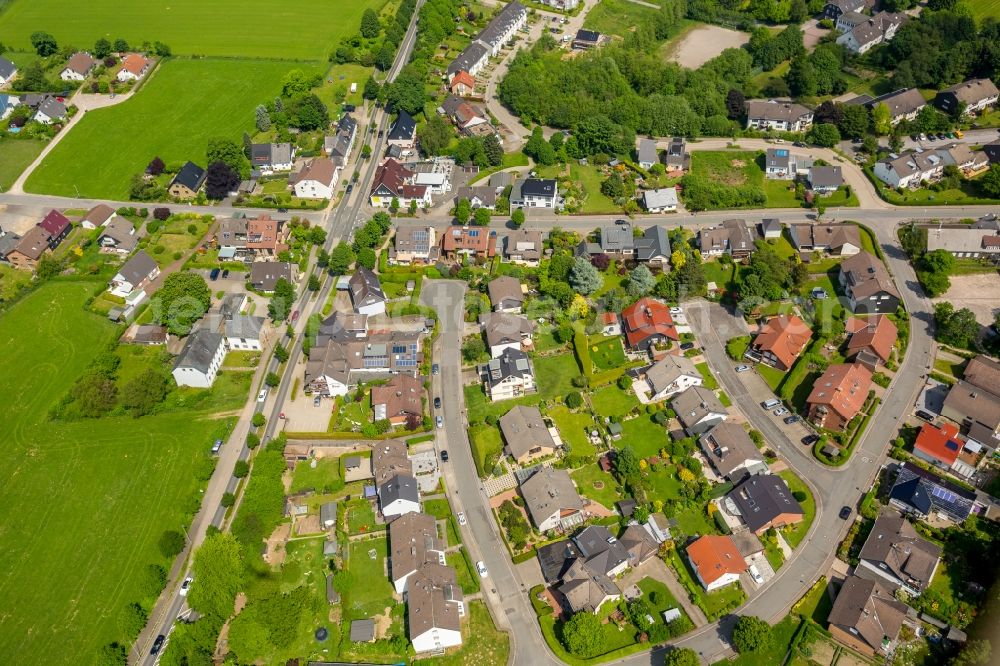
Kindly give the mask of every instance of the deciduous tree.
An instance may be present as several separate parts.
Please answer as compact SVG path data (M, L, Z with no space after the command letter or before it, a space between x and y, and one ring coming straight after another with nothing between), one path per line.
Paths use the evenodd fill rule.
M378 36L381 31L381 25L377 14L373 9L369 7L364 12L362 16L360 28L361 35L367 39L372 39Z
M185 335L189 333L194 322L201 318L208 309L211 301L211 292L204 278L196 273L185 271L168 275L163 284L152 299L153 312L155 320L167 327L168 331L175 335Z
M30 39L32 46L38 55L42 57L50 56L58 51L58 45L55 38L49 33L42 31L37 31L31 34Z

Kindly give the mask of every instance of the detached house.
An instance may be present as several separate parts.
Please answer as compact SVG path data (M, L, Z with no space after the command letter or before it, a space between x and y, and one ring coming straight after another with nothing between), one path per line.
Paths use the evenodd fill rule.
M95 229L103 226L116 217L116 211L111 207L105 204L98 204L88 211L88 212L80 221L82 227L86 229Z
M907 613L907 606L898 600L879 582L850 575L841 587L828 617L830 633L839 641L865 654L872 655L883 655L892 654L899 633Z
M667 173L672 176L681 175L690 169L690 155L686 150L686 141L684 137L673 137L670 141L666 150L663 156L663 160Z
M289 179L296 197L314 199L332 199L335 192L335 186L337 181L338 169L331 160L322 158L314 158L307 163L298 174Z
M700 250L704 256L718 256L722 254L729 254L735 259L740 260L748 258L756 249L756 227L750 228L745 221L741 219L724 220L722 227L703 229L699 232Z
M171 196L180 199L190 199L195 197L200 190L206 179L206 171L192 162L188 161L174 177L168 187L168 191Z
M411 201L416 201L418 206L431 205L431 190L425 185L415 185L409 184L412 174L400 163L390 158L377 168L370 195L371 206L383 208L389 208L395 199L400 208L407 208Z
M506 349L523 350L529 349L532 343L531 336L534 330L534 324L523 316L508 314L500 312L492 312L480 317L486 340L487 347L492 358L498 358Z
M60 74L60 79L64 81L84 81L96 66L97 62L89 53L83 52L77 52L70 57Z
M385 313L387 299L380 283L378 276L371 270L363 266L359 266L349 280L348 289L353 307L356 313L369 316Z
M643 199L643 204L649 213L655 213L676 212L678 205L677 189L673 187L668 187L651 190L647 190L642 193Z
M694 541L686 548L685 554L692 567L700 584L710 592L734 583L739 583L740 575L749 568L729 536L705 535Z
M451 259L466 255L477 258L489 258L494 256L496 249L496 234L488 229L475 227L463 226L465 227L449 227L442 235L441 249L444 256Z
M109 283L109 290L112 294L123 298L135 290L145 289L150 283L158 277L160 273L157 263L143 250L139 250L136 254L131 257L118 271Z
M713 391L698 385L694 385L674 397L671 403L671 407L677 415L678 420L686 433L691 436L703 434L729 418L728 412Z
M748 100L746 104L747 120L745 129L771 130L793 132L804 132L811 128L813 121L813 111L797 103L774 100Z
M371 402L375 421L386 419L394 426L406 425L410 419L414 419L419 423L423 415L423 399L425 394L422 377L405 374L396 374L391 376L386 384L373 387L371 391Z
M488 283L487 290L493 311L511 314L520 313L525 302L525 298L520 281L516 278L509 276L501 276Z
M50 236L48 232L40 226L35 226L25 233L18 241L12 250L9 250L6 256L6 261L16 268L30 270L34 270L37 266L39 261L44 254L51 251L49 246Z
M539 458L555 454L556 443L538 408L534 406L528 406L518 405L499 419L499 426L505 442L507 451L519 465L526 465Z
M520 492L525 501L525 507L532 521L540 532L545 532L554 529L569 529L583 522L585 518L584 511L585 503L578 493L569 473L564 469L558 469L550 467L542 467L520 484Z
M948 392L941 411L941 415L960 425L969 440L993 450L1000 448L1000 398L991 391L997 391L1000 384L994 383L991 387L985 388L967 381L959 380ZM970 378L968 367L973 365L977 359L972 359L967 367L966 378Z
M653 226L645 229L642 236L633 238L634 254L635 260L663 270L669 270L670 265L671 247L668 235L665 228L658 226Z
M417 263L429 263L435 261L438 256L436 233L434 227L407 227L397 227L394 239L394 243L389 255L389 263L403 265L411 265Z
M876 162L873 168L874 175L885 184L891 187L900 189L913 186L917 186L921 183L939 177L943 172L946 162L938 151L926 151L921 153L911 152L906 152L894 157L890 156Z
M294 149L290 143L268 143L264 144L251 144L251 165L263 175L267 175L277 171L290 171L293 165Z
M476 125L490 124L488 118L477 110L473 105L459 97L452 94L447 97L438 110L439 113L449 118L456 128L463 132L466 132Z
M897 327L888 316L879 314L869 318L851 317L846 321L846 332L850 336L847 345L847 357L857 363L861 363L875 371L880 363L884 364L890 360L892 352L898 333Z
M854 574L864 579L877 581L894 591L901 588L913 598L922 593L931 583L942 553L941 547L922 538L906 519L898 515L883 514L876 521L859 555L859 562Z
M852 256L861 251L862 246L859 228L851 224L793 224L788 227L793 246L800 252L811 252L822 251L834 256Z
M789 371L812 337L812 332L802 319L795 315L780 315L772 317L766 321L754 339L751 348L755 353L759 355L762 362L785 372Z
M678 341L679 337L668 307L664 303L648 297L643 297L622 312L622 326L628 348L639 351L647 351L650 347L669 340Z
M412 462L408 459L406 443L398 440L385 440L372 447L372 466L381 512L385 518L420 512L419 492L416 480L413 476Z
M497 188L492 186L487 185L483 186L464 186L457 189L453 200L456 206L463 199L467 200L473 210L480 208L486 208L492 210L496 208Z
M862 54L881 43L891 41L906 18L904 14L881 11L871 17L852 12L840 16L837 20L837 29L845 32L835 41L853 54Z
M865 104L870 110L879 104L885 104L889 109L891 124L895 125L904 120L914 120L926 104L924 98L916 88L897 90L869 101Z
M901 297L891 277L882 262L868 252L862 251L840 263L839 282L846 292L852 312L865 314L894 313L898 308Z
M480 367L479 372L487 393L492 401L496 401L518 397L537 392L533 368L529 358L523 351L507 348L501 354Z
M982 79L971 79L942 90L938 92L934 102L944 113L951 115L964 105L963 114L968 115L978 113L996 104L1000 98L1000 91L990 79L980 78Z
M181 352L175 361L172 374L178 386L187 386L199 388L210 388L213 384L226 353L223 336L218 333L203 329L199 329L194 331L189 335Z
M464 597L453 568L434 564L424 566L410 578L407 594L407 624L410 641L416 653L439 652L462 644L461 619L465 613Z
M270 257L275 256L288 248L287 242L289 231L285 221L271 218L269 214L264 214L259 217L246 219L246 240L245 247L247 251L261 257Z
M55 250L72 230L72 225L68 218L59 211L53 209L37 224L49 234L48 244L50 249Z
M637 151L637 162L642 169L648 169L659 162L657 154L657 148L656 141L651 139L639 139Z
M142 235L134 226L131 221L124 218L116 218L104 226L97 240L102 252L113 252L124 255L131 253L135 248Z
M401 150L403 155L407 155L411 153L415 146L415 141L416 123L412 116L405 111L400 110L395 121L392 125L387 136L387 145L391 147L396 146Z
M872 383L872 371L866 366L855 363L848 364L833 364L817 379L807 400L808 417L811 422L824 429L843 432L851 420L860 413L867 399Z
M543 248L542 231L518 230L508 233L505 239L503 251L505 259L511 263L529 266L537 266L542 256Z
M906 513L923 519L935 513L941 518L960 523L968 518L976 501L976 494L948 480L909 462L903 462L899 467L898 473L889 494L889 504Z
M148 72L152 62L142 55L135 53L131 53L122 58L122 66L116 77L118 81L122 82L133 81L140 79Z
M6 58L0 57L0 86L6 85L16 78L18 70L15 64Z
M666 399L671 396L685 391L694 386L703 386L703 377L690 359L684 356L668 354L648 368L644 372L646 382L649 387L649 402L658 402Z
M945 422L938 426L927 423L923 424L914 443L913 452L916 457L944 470L965 478L973 477L978 468L978 462L983 449L979 445L974 445L975 450L966 450L967 443L960 437L958 427L953 424Z
M776 529L801 522L805 513L781 476L770 474L749 476L726 496L725 507L730 513L741 518L748 530L759 536L771 528Z
M777 179L790 180L795 178L796 172L795 155L785 148L768 148L765 155L765 176L769 179Z
M768 466L763 456L757 448L742 425L729 422L721 422L699 438L699 443L706 459L719 475L733 482L738 482L746 476L768 473Z
M258 261L251 264L249 280L253 288L264 293L273 293L278 279L284 279L294 284L293 271L292 265L288 262L262 262Z
M445 565L445 546L438 537L436 522L433 516L424 513L414 512L403 515L391 522L388 529L389 541L389 562L390 576L397 594L407 593L410 578L428 564Z
M31 119L42 124L49 125L64 121L67 117L67 110L65 104L59 101L54 97L49 96L44 98L38 105L36 110Z
M528 178L514 183L510 197L510 204L512 208L526 207L531 208L547 208L556 209L562 207L558 194L557 180L553 179Z
M810 187L816 194L825 195L832 194L844 184L844 180L841 167L837 166L814 166L809 169L807 180Z
M874 5L874 0L829 0L825 5L823 11L823 17L835 21L843 14L847 12L861 12L867 8L869 8Z

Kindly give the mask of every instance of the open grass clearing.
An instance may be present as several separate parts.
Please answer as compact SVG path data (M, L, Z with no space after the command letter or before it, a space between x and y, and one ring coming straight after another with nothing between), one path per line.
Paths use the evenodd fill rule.
M692 173L696 174L716 183L728 186L755 185L764 186L764 174L757 162L758 153L754 151L697 151L692 153Z
M614 503L622 499L621 488L619 484L611 474L603 471L597 463L591 463L570 473L576 484L580 493L586 497L608 508L614 510Z
M378 528L373 507L370 501L363 499L355 499L348 502L346 508L347 514L348 532L352 535L370 533Z
M309 461L301 461L297 463L293 475L290 490L292 494L310 490L318 492L333 492L344 487L344 483L341 474L341 468L340 459L335 457L325 457Z
M276 57L307 60L325 60L331 49L341 37L357 32L363 11L370 6L378 12L387 0L350 0L334 3L311 0L289 0L278 4L264 0L200 2L196 0L172 0L169 4L143 3L124 7L110 0L100 0L79 4L68 4L55 0L12 0L0 15L0 33L11 48L30 49L30 34L40 28L50 32L60 44L73 43L83 48L92 45L99 38L124 38L133 44L157 40L167 43L175 53L186 55ZM255 39L265 28L268 39Z
M567 407L560 405L549 410L548 415L554 422L564 444L567 448L569 455L580 456L595 456L597 451L589 439L589 432L596 428L593 418L587 412L571 412Z
M396 604L393 597L393 588L387 577L386 563L387 553L387 540L385 537L351 542L349 548L349 556L346 566L350 573L353 584L343 594L344 609L355 617L369 617L383 612ZM370 557L373 550L375 557Z
M591 360L598 370L608 370L619 367L627 363L620 335L606 338L600 337L590 339L591 351Z
M310 74L318 70L313 66L262 60L192 60L172 59L161 64L139 94L121 104L89 112L52 151L27 180L25 190L37 193L128 200L129 184L133 175L142 173L152 158L158 156L168 165L180 165L188 159L204 166L207 143L210 138L226 137L238 140L243 133L252 129L256 105L274 98L280 92L282 79L291 69L300 68ZM236 12L243 17L248 14L244 6ZM268 43L277 43L269 31Z
M602 0L590 10L585 17L583 27L606 34L624 36L638 25L651 24L657 15L657 10L622 0Z
M46 141L38 140L20 140L9 139L0 141L0 191L7 191L28 165L36 159L46 145Z
M469 434L474 460L480 477L484 478L492 472L492 467L487 467L487 462L500 455L503 449L502 439L499 430L495 427L484 424L470 428Z
M649 415L643 414L637 417L622 422L623 430L623 436L618 446L630 445L639 458L645 458L656 454L669 443L670 439L668 432L664 427L652 421Z
M473 594L479 592L480 588L478 572L473 572L472 566L468 555L464 547L460 551L447 553L446 558L447 565L453 567L456 573L456 579L464 594Z
M6 574L0 584L9 612L0 627L0 655L18 655L18 661L39 662L52 656L52 627L59 627L59 648L85 661L94 661L103 644L125 640L118 621L126 604L142 600L142 581L148 564L171 565L160 553L156 542L165 529L181 530L197 506L199 485L194 471L206 463L213 438L224 437L230 421L209 418L215 399L194 399L186 406L181 398L195 395L174 391L161 413L137 419L128 416L72 421L50 421L47 416L99 351L116 338L117 329L105 319L83 309L84 300L101 286L94 282L56 281L45 284L0 317L0 334L7 357L0 372L0 404L6 423L7 474L0 490L0 503L8 516L17 516L18 530L6 530L0 539L0 566Z
M614 385L609 385L594 392L590 397L591 403L596 413L605 417L610 417L614 416L621 417L631 412L640 403L632 390L623 390Z

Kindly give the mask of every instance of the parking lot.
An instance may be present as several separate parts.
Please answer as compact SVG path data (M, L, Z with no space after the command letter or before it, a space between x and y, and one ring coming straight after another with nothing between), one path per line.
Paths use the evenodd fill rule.
M330 422L332 408L334 401L329 398L322 399L319 406L314 406L313 397L305 395L300 392L294 400L287 399L283 408L285 416L284 430L295 432L326 432Z
M770 419L795 443L799 443L806 435L814 434L812 429L803 420L790 424L784 423L784 419L788 417L790 413L775 416L774 412L779 406L765 410L760 404L772 397L776 397L762 377L755 370L737 373L749 395L756 397L760 409L767 412Z

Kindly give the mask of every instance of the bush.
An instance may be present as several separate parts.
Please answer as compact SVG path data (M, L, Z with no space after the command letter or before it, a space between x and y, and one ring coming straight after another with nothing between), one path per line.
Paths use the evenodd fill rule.
M233 493L227 492L223 495L220 503L222 507L228 508L232 506L235 502L235 497Z
M260 427L264 425L267 420L263 414L258 412L253 415L252 420L252 425L255 427Z
M182 552L185 545L185 538L180 532L170 530L163 532L158 543L160 551L166 559L172 559Z
M806 501L807 497L806 491L797 490L792 493L795 500L800 503Z
M248 448L252 450L256 448L260 444L260 440L259 436L252 432L247 434L246 440L246 444Z
M572 409L576 409L582 406L583 402L583 398L579 392L570 392L566 397L565 401L567 406Z
M632 377L624 373L616 382L618 387L623 390L628 390L632 386L633 382Z
M165 221L170 217L171 213L169 208L163 207L158 207L154 209L153 214L154 219L161 221ZM147 229L149 226L147 224Z
M233 476L237 478L243 478L247 476L249 472L249 465L247 461L243 460L238 460L234 467Z

